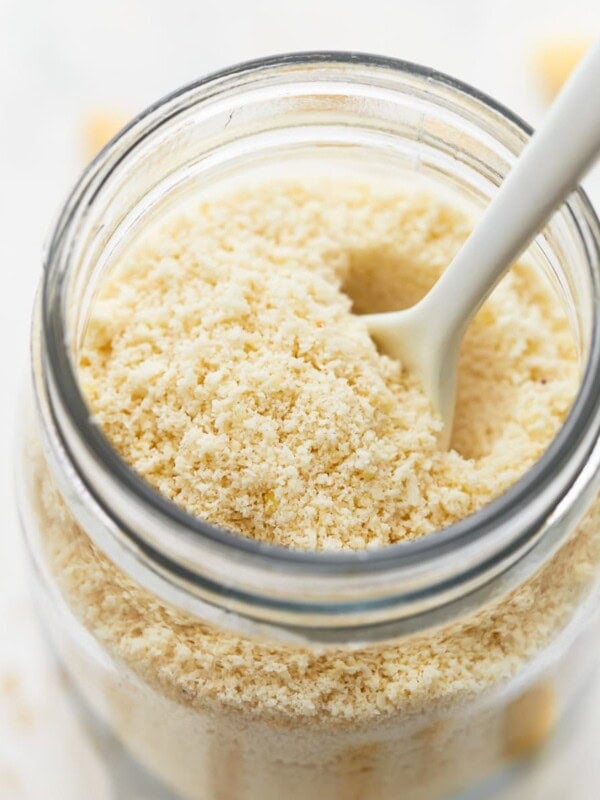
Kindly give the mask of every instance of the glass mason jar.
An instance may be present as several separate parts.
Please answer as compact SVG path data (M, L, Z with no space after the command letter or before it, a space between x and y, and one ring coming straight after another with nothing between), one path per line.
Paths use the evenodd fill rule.
M512 769L550 738L592 674L598 624L600 425L599 224L583 192L577 191L530 247L529 257L563 302L581 355L581 387L566 422L540 461L499 499L445 531L378 550L337 554L294 551L245 539L190 516L151 489L122 462L92 420L77 381L75 364L94 294L120 251L152 220L198 189L268 171L298 168L328 175L339 168L424 180L476 207L485 205L523 147L530 131L518 118L478 92L443 75L407 63L356 54L317 53L278 57L238 66L202 80L161 101L129 125L89 166L65 205L48 246L32 332L34 410L24 427L19 498L45 625L73 688L100 725L107 727L154 784L189 800L440 799L468 790L483 798L500 775L521 786L529 771Z

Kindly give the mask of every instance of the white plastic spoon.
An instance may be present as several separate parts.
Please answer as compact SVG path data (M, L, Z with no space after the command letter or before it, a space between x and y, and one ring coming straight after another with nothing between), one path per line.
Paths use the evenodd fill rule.
M402 311L367 315L363 317L373 338L388 355L399 360L419 376L434 408L441 416L443 424L440 446L449 447L453 422L459 349L469 322L514 260L520 255L551 215L567 198L600 153L600 43L585 57L552 106L542 126L533 136L464 245L429 293L413 307Z

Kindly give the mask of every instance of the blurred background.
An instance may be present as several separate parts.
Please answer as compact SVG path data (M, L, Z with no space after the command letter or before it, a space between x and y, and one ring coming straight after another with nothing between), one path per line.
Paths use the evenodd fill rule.
M19 386L27 366L27 344L30 310L41 267L44 240L65 194L85 164L126 120L162 95L206 73L245 59L292 50L338 49L369 51L427 64L470 83L498 99L535 125L551 98L589 43L600 34L600 2L593 0L305 0L296 3L277 0L104 0L100 3L71 0L0 0L0 264L7 283L0 290L0 532L0 799L5 800L107 800L113 797L106 778L102 748L87 742L60 691L60 680L44 649L27 590L27 574L13 498L14 472L12 453ZM595 755L600 745L600 693L584 739L574 747L578 761L554 767L573 769L573 799L596 800L600 795L600 766ZM598 168L586 184L593 201L600 207L600 173Z

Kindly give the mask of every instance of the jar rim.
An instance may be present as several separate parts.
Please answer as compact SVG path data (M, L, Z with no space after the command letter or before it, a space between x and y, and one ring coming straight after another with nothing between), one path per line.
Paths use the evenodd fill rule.
M600 270L598 263L600 224L584 191L579 188L565 206L586 251L589 277L595 301L588 359L578 392L564 424L539 460L505 493L471 515L451 525L417 539L366 551L334 552L296 550L253 540L216 526L183 510L151 487L121 459L93 420L78 383L76 369L69 353L64 294L68 255L63 252L77 207L92 202L97 184L126 157L115 148L122 135L139 128L139 136L129 147L134 148L147 132L144 127L154 113L209 86L234 88L237 81L277 68L334 65L387 70L423 79L474 101L528 137L533 130L518 116L479 90L436 70L397 59L354 52L322 51L285 54L250 61L210 74L171 93L149 107L107 145L85 171L68 198L46 249L41 297L41 326L47 395L67 413L72 429L90 454L107 468L128 492L162 520L171 521L200 543L210 544L249 563L259 564L266 569L325 576L371 576L396 569L400 574L417 567L421 569L461 549L498 537L498 546L493 549L495 559L506 559L528 550L539 539L546 520L570 490L600 436L600 420L597 399L600 394L600 322L597 302L600 298ZM184 569L183 565L169 564L165 554L155 553L147 552L175 571ZM126 532L143 550L146 546L134 531ZM69 441L61 436L62 445L69 452ZM466 578L457 574L452 581ZM567 463L572 467L565 476ZM94 496L93 486L86 485Z

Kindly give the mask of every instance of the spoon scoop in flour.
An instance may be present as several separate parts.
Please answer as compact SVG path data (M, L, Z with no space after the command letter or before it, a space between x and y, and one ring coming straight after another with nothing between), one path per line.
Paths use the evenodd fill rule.
M453 423L459 350L468 324L500 279L556 210L568 197L600 153L600 42L583 60L550 109L543 124L530 140L462 248L428 294L414 306L406 310L362 316L372 337L384 352L396 359L419 376L434 409L442 418L443 428L439 443L445 448L449 446Z

